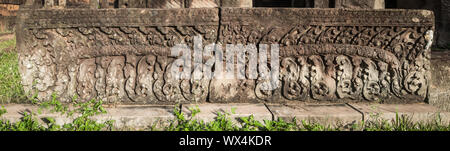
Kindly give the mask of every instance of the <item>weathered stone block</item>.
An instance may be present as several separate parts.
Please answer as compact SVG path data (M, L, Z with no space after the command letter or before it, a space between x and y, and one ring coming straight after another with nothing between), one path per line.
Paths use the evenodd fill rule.
M200 113L196 114L194 118L201 121L208 122L214 121L217 117L219 113L223 115L227 113L227 116L232 122L236 124L240 123L240 117L248 117L253 114L255 120L259 121L264 123L264 120L272 120L272 115L271 113L264 104L235 104L231 103L229 104L190 104L182 105L182 111L187 117L191 117L192 113L191 109L199 109ZM231 112L234 111L234 113Z
M69 9L67 10L52 10L50 14L45 15L46 11L31 13L38 10L25 10L21 13L31 14L19 16L19 19L29 20L18 26L25 27L16 34L19 42L23 51L23 55L20 59L24 66L20 67L23 72L24 84L31 86L24 89L28 92L35 88L39 89L39 96L43 99L48 98L54 92L64 100L69 99L76 95L84 99L90 99L94 98L101 99L107 102L117 102L127 101L144 103L171 104L178 102L189 102L193 101L204 102L208 93L207 84L203 83L201 87L193 87L189 81L188 89L180 89L179 85L188 81L172 80L168 70L175 58L170 56L170 48L182 42L192 46L192 37L199 35L203 38L204 43L215 43L218 30L218 9L99 9L95 10L85 9ZM43 42L37 39L27 37L32 34L34 29L39 31L41 36L55 48L59 54L53 58ZM37 61L50 63L39 67L29 63L25 58L35 56ZM28 51L32 46L27 42L39 43L35 51ZM38 25L27 24L34 19L43 21ZM53 19L60 20L58 25L51 23ZM43 81L34 79L41 76ZM203 93L191 93L197 91L203 91ZM61 87L54 87L50 85L58 85ZM45 26L48 30L40 29ZM31 81L38 81L36 85ZM82 17L89 14L88 18ZM44 71L40 74L36 71ZM43 92L51 89L52 91ZM128 72L134 70L137 72Z
M19 7L19 5L5 4L0 4L0 15L3 16L16 16L16 12L18 11Z
M19 5L24 4L26 0L0 0L0 4L4 4Z
M432 77L431 78L432 80L430 88L430 98L429 103L440 109L447 111L450 111L450 51L433 51L432 53L431 66L431 73Z
M89 0L89 8L94 9L95 9L99 8L99 4L100 5L98 0Z
M100 8L114 8L115 6L115 0L100 0L99 2ZM147 7L147 6L146 2L142 7L144 8Z
M330 0L314 0L314 8L328 8L332 7L331 8L335 6L329 6L333 4L330 4Z
M335 8L342 8L359 9L384 9L385 7L385 0L336 0Z
M149 0L151 1L147 1L147 8L182 8L186 7L183 5L185 5L183 0Z
M238 7L251 8L253 5L253 1L251 0L222 0L221 2L221 6L224 7Z
M54 7L55 3L54 5L54 0L44 0L44 8L49 8Z
M16 30L15 29L15 23L16 17L12 16L0 16L0 31L4 32L8 32Z
M148 4L147 5L148 1L146 0L118 0L118 7L121 8L146 8ZM169 2L172 0L166 0L165 1ZM152 2L154 1L149 1Z
M101 114L95 115L90 118L100 123L110 120L114 120L113 127L119 130L141 130L150 128L151 126L155 126L158 128L162 128L168 126L170 123L170 121L175 119L174 112L175 106L148 105L132 106L126 105L124 106L107 107L103 108L107 111L107 114ZM37 113L40 107L35 105L15 104L9 104L5 106L8 112L2 116L0 116L0 119L4 119L13 122L18 122L23 117L25 113L31 114L32 113ZM45 125L45 121L42 119L49 118L53 118L56 124L61 126L65 124L72 123L75 118L76 118L82 115L76 112L71 116L64 114L53 112L49 109L40 109L41 113L34 116L38 122ZM74 110L74 106L69 106L70 110Z
M404 116L410 120L414 122L434 122L434 120L438 120L439 116L441 118L440 120L445 124L450 124L450 114L447 112L441 112L439 109L428 104L366 104L350 103L350 105L356 109L364 114L364 121L389 120L387 121L395 120L397 116Z
M147 129L154 125L157 128L163 128L168 126L172 120L176 119L174 112L175 106L157 106L153 105L149 106L145 106L139 105L141 106L120 106L112 108L105 108L108 114L100 114L92 117L92 119L102 122L109 120L115 120L113 126L120 129L128 130L143 129Z
M98 0L66 0L66 4L67 8L91 8L95 9L98 8ZM97 7L93 6L91 5L97 5ZM38 1L40 0L34 0L39 3Z
M194 9L69 9L65 10L49 9L24 9L18 12L17 48L19 52L19 66L25 91L29 93L36 92L39 99L46 100L54 93L68 102L75 94L84 100L96 98L111 103L140 104L168 104L202 102L276 102L294 101L315 102L342 102L381 101L385 103L398 103L423 102L429 100L430 72L430 49L434 27L433 12L417 10L366 10L271 8L219 8L196 8ZM248 69L240 70L245 75L244 79L233 78L228 80L203 77L199 79L173 79L173 73L169 72L177 57L171 54L171 48L177 44L185 44L192 50L194 43L194 37L199 35L202 42L201 47L214 43L221 43L226 54L225 44L239 44L246 45L273 44L279 46L279 60L272 63L257 63L258 67L279 63L279 78L273 80L280 84L271 90L264 89L264 79L258 73L255 79L250 78ZM243 50L237 50L248 56L257 55ZM204 69L195 68L188 71L202 73ZM208 65L205 69L217 70ZM204 59L201 63L205 64L208 59ZM213 58L204 54L204 58ZM267 68L257 68L262 71Z
M219 7L220 5L220 1L218 0L187 0L186 2L187 8L212 8Z
M13 4L0 4L0 31L4 32L7 31L14 31L16 14L19 8L19 5Z
M385 103L423 101L429 98L428 87L430 83L429 61L433 30L433 16L431 11L418 11L416 15L404 14L412 11L338 10L290 9L282 9L266 8L262 9L222 8L219 41L224 44L279 44L280 68L280 88L272 91L262 90L264 80L211 80L210 101L230 102L239 100L243 97L248 97L247 101L254 100L277 101L283 100L302 101L313 101L349 102L365 100L370 101L381 101ZM429 26L405 27L409 25L422 24L428 22ZM421 43L414 46L413 41ZM381 16L397 16L391 18ZM405 15L409 18L400 17Z
M273 113L275 121L280 118L286 121L291 121L295 118L297 121L297 123L301 123L303 121L312 123L316 123L324 125L337 126L334 124L340 124L344 125L353 124L358 124L363 120L362 114L355 110L345 104L325 104L319 105L295 104L283 105L279 104L269 104L268 106L269 110Z

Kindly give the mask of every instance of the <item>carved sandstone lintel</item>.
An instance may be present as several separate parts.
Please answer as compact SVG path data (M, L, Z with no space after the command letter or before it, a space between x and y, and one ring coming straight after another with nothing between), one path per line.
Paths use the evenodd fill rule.
M429 95L430 73L430 48L434 27L432 12L416 10L364 10L269 8L194 8L188 9L70 9L63 10L53 9L34 10L22 9L18 14L17 46L20 60L19 65L25 92L37 92L38 99L45 100L55 94L68 101L75 95L85 100L96 98L111 103L140 104L167 104L201 102L281 102L285 101L332 102L345 102L378 101L389 103L426 101ZM280 77L276 80L280 86L272 90L265 89L264 79L258 74L252 79L248 68L239 71L245 74L245 79L210 79L203 77L199 79L175 79L171 69L177 57L171 55L171 48L178 44L185 44L193 50L195 36L199 36L202 41L201 48L213 43L222 44L224 53L227 53L226 44L241 44L246 45L277 44L279 48ZM189 73L200 73L217 70L207 58L214 58L203 53L204 59L200 63L205 64L204 68L190 68ZM240 50L235 51L245 57L254 56L263 49L258 46L255 52ZM258 72L273 69L261 67L271 65L258 63ZM248 67L250 63L247 59L243 64Z

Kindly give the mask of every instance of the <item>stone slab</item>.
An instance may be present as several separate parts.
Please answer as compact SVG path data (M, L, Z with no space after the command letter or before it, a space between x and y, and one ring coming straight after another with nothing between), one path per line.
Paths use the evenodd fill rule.
M385 7L385 0L336 0L335 7L336 8L342 8L359 9L384 9Z
M187 8L213 8L218 7L220 6L220 2L215 0L187 0L186 2Z
M143 106L123 105L112 107L104 107L108 114L102 114L94 116L90 119L96 120L99 122L103 122L109 120L114 120L114 128L121 130L132 130L145 129L153 126L160 127L170 123L167 121L173 120L175 117L173 113L175 106L165 105L147 105ZM4 105L7 111L7 113L1 116L0 119L4 119L8 120L12 122L18 122L23 117L25 112L28 113L37 113L39 107L34 105L14 104L8 104ZM71 123L76 117L80 116L80 114L75 114L71 117L66 116L59 113L53 113L47 109L43 109L41 114L37 114L36 119L41 123L45 125L43 119L49 117L54 118L57 125L62 125L67 123Z
M336 126L333 124L350 124L358 122L362 120L362 114L355 110L345 104L283 104L269 104L268 106L269 110L273 113L275 119L281 118L286 121L292 121L295 116L297 123L301 123L302 119L303 121L310 122L318 123L324 125Z
M81 100L100 99L108 103L135 104L164 104L214 102L248 103L253 102L278 102L288 100L335 103L343 103L363 100L372 101L383 100L388 103L423 102L427 99L429 82L429 68L427 68L429 51L427 45L431 43L431 36L434 23L432 12L415 10L361 10L327 9L273 8L228 8L158 9L50 9L24 9L18 12L18 19L16 32L20 71L25 93L36 93L39 100L51 99L52 94L58 94L63 102L71 100L72 96L78 95ZM217 41L225 46L229 44L279 44L279 59L273 59L273 66L279 63L280 79L281 85L272 91L263 90L265 84L262 76L243 79L237 78L230 80L204 78L198 81L167 79L171 77L170 71L176 56L169 54L170 48L183 42L191 48L195 45L193 39L200 34L203 46ZM414 49L406 47L408 41L413 42ZM211 66L211 71L220 70ZM259 67L264 67L264 63L259 63ZM32 47L34 41L37 45Z
M370 120L368 121L380 119L391 120L396 118L396 114L400 115L405 115L411 118L412 121L417 122L427 122L436 118L439 113L443 122L447 124L450 120L450 112L442 112L437 108L429 104L370 104L352 103L348 104L352 106L364 114L364 121Z
M231 113L232 108L236 108L235 113L228 116L236 125L239 117L247 117L254 114L255 119L261 122L264 120L271 120L281 118L286 121L291 121L295 116L300 125L301 120L317 123L322 125L337 126L344 126L348 124L356 124L363 119L368 120L373 120L377 117L388 120L393 120L398 112L401 115L411 115L413 122L428 121L436 117L436 113L441 114L441 120L445 123L450 122L450 112L440 112L439 109L428 104L364 104L360 103L342 104L306 104L302 103L276 104L214 104L211 103L207 104L182 104L182 112L189 118L191 114L189 108L197 106L202 111L195 116L198 119L207 122L214 120L217 116L217 112L226 112ZM91 118L100 122L108 120L115 120L114 127L118 130L141 130L154 126L158 128L169 125L169 121L175 119L173 113L175 106L161 105L119 105L117 106L104 106L108 113L95 116ZM23 117L25 112L29 113L32 112L37 113L38 106L22 104L5 104L7 113L1 116L0 119L6 119L12 122L17 122ZM35 117L41 124L45 123L44 118L49 117L54 118L57 125L62 125L66 123L71 123L75 117L79 116L79 114L75 114L71 117L64 116L59 113L53 113L48 110L42 110L42 112Z
M121 106L114 108L106 108L108 114L103 114L92 117L100 121L114 120L114 127L127 130L142 129L150 128L148 127L155 125L158 129L158 127L167 126L171 120L176 119L173 112L175 107L170 105L151 105L147 106Z
M19 5L24 4L26 0L0 0L0 4L10 4Z
M450 51L446 50L443 51L432 51L431 54L431 78L429 103L438 108L445 111L450 111Z
M247 117L251 115L253 115L255 119L256 120L262 122L265 120L272 120L272 115L271 113L264 104L245 104L247 103L241 104L232 103L230 104L215 104L212 103L208 104L183 104L182 107L182 111L186 116L190 117L192 112L188 109L198 107L199 110L200 108L200 113L196 114L194 118L208 122L214 121L218 114L216 113L231 113L232 108L235 108L235 113L228 116L232 121L234 123L239 123L239 118L242 117Z
M224 7L244 7L249 8L253 7L253 1L251 0L222 0L221 2L221 6Z
M329 0L314 0L314 7L317 8L329 8L330 7L330 3Z
M147 7L150 8L162 8L160 9L165 8L182 8L184 7L184 3L183 2L185 1L179 0L150 0L152 1L147 1Z
M4 106L7 111L7 113L3 114L0 118L3 119L8 120L14 123L14 122L18 122L26 113L29 114L33 113L37 115L39 106L24 104L6 104L8 105L4 105ZM69 118L61 116L61 114L55 113L51 113L51 111L49 110L42 110L42 112L37 116L35 116L38 121L42 124L46 123L41 119L43 118L50 117L55 119L56 124L61 125L66 124L64 123L69 123L75 118Z

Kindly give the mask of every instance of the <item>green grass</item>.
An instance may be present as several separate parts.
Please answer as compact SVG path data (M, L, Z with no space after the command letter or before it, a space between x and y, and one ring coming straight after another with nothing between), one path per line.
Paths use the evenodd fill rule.
M232 108L231 112L219 113L215 120L211 122L198 121L195 117L196 115L201 112L198 108L190 108L191 114L189 118L184 116L184 114L175 108L174 113L176 118L168 127L164 127L159 130L172 131L450 131L450 123L446 123L441 120L440 116L435 116L437 117L428 121L414 122L410 116L402 115L397 114L396 118L390 120L386 120L378 118L371 119L370 121L360 121L357 123L348 125L335 123L334 126L330 125L323 125L318 123L302 120L296 120L295 118L290 121L285 121L280 118L276 120L267 120L261 121L255 120L253 115L246 117L240 117L239 123L233 123L229 117L229 115L235 114Z
M56 99L58 97L54 96L52 100L34 104L39 106L37 113L31 112L23 112L24 115L19 122L12 122L8 120L4 120L0 119L0 131L102 131L113 130L112 125L114 121L112 120L108 120L104 122L98 122L91 119L92 116L106 113L106 111L102 106L102 101L98 101L92 100L86 102L80 103L76 102L74 103L75 109L69 109L67 104L64 105ZM59 113L63 116L70 117L74 118L72 122L61 125L56 124L56 120L51 117L44 117L43 120L46 123L38 122L37 116L44 109L49 109L49 107L51 112ZM0 117L4 114L8 112L6 111L3 106L0 110ZM79 116L74 116L74 113L79 113Z
M14 50L16 42L14 37L14 39L4 41L0 42L0 99L0 103L20 102L25 99L23 88L20 81L21 81L20 76L18 69L18 65L17 54Z

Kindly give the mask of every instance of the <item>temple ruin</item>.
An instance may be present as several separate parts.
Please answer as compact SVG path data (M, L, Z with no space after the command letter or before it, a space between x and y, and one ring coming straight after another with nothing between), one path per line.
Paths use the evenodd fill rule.
M211 102L216 103L259 102L287 102L291 101L344 103L353 102L406 103L430 101L431 71L431 46L435 39L435 16L433 11L417 10L384 9L387 2L380 0L327 0L279 1L271 3L274 7L269 7L270 1L232 0L103 0L98 1L80 0L27 0L20 6L15 27L20 70L25 91L41 100L50 99L54 94L68 103L75 95L83 100L100 99L108 103L131 104L166 104ZM262 89L264 80L259 77L255 79L237 79L219 80L203 78L197 79L171 80L172 75L168 70L177 57L170 54L170 49L177 44L185 44L192 48L196 47L193 42L199 34L202 39L201 49L212 43L222 44L224 48L228 44L256 45L265 44L279 44L279 87L273 90ZM191 72L204 72L207 66L193 68ZM293 7L316 7L314 8L291 8ZM205 58L201 64L208 64ZM247 67L250 62L243 62ZM244 70L245 75L248 76L248 71ZM208 66L211 71L216 69Z

